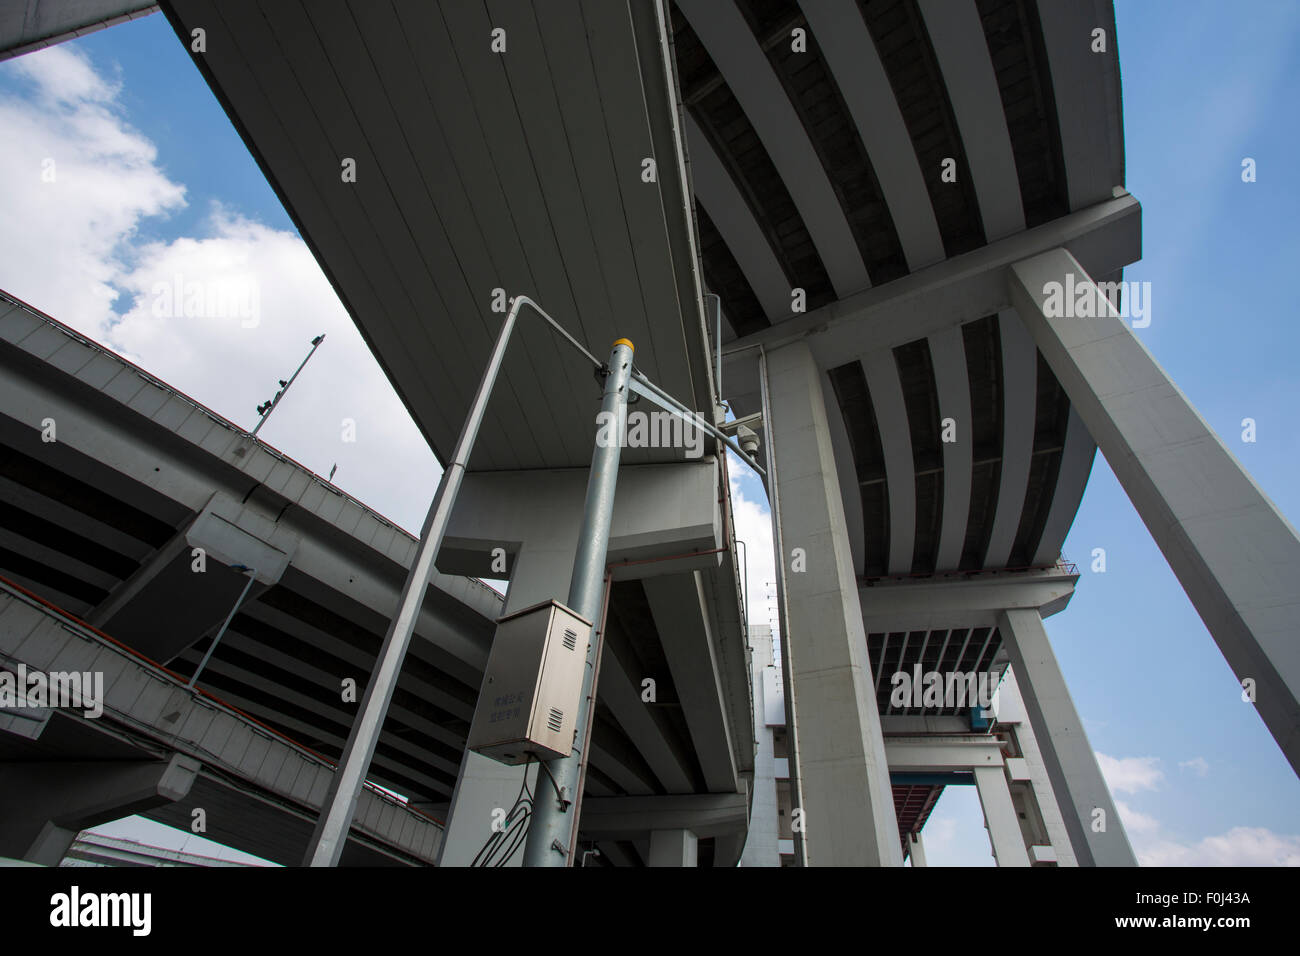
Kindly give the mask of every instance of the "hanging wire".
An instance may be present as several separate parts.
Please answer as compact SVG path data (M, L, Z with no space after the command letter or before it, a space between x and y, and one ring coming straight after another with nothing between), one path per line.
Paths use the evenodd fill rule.
M524 844L528 830L528 822L532 814L534 798L528 786L528 765L525 766L520 789L515 801L502 822L500 830L495 830L471 862L472 867L504 867L510 863Z

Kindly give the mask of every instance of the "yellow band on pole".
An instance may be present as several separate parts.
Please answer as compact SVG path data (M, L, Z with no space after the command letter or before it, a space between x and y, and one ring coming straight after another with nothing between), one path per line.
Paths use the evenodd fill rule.
M611 347L622 345L626 345L630 349L634 350L634 345L628 338L620 338L615 341Z

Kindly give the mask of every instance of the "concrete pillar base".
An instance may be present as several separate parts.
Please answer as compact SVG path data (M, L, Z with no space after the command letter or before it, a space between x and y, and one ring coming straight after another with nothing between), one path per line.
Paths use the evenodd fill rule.
M981 806L983 810L993 851L999 867L1029 867L1029 859L1002 767L990 767L976 766L973 770Z
M913 868L925 867L928 865L922 837L920 832L908 834L908 854Z
M697 867L698 839L693 831L686 829L656 830L651 832L648 866L653 867Z
M1112 799L1067 688L1038 612L1030 608L1004 611L1000 620L1001 633L1016 673L1018 686L1075 855L1080 866L1133 866L1137 863Z
M80 831L186 798L201 766L196 760L176 754L167 761L114 761L54 763L9 763L4 765L3 790L0 794L0 854L56 867Z

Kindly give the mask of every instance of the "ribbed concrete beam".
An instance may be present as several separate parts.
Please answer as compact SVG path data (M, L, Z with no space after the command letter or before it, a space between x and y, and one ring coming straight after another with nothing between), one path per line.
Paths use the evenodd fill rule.
M1008 310L998 315L1001 345L1003 410L1002 451L999 491L993 524L983 566L990 569L1006 568L1023 513L1032 459L1036 414L1037 354L1033 341L1015 312Z
M838 0L800 0L800 5L839 88L869 156L896 229L909 270L913 271L943 260L945 253L932 203L903 117L871 36L855 4Z
M1065 4L1054 0L1036 0L1051 79L1071 210L1077 210L1104 200L1124 179L1124 149L1118 49L1112 0L1079 0ZM1104 30L1105 51L1095 50L1094 30Z
M805 129L771 65L738 8L729 0L679 0L679 5L749 119L797 207L838 297L845 296L869 286L867 271L843 209Z
M1033 557L1033 565L1040 566L1054 562L1059 557L1061 547L1079 510L1098 447L1072 404L1068 417L1065 441L1052 502L1037 551Z
M965 351L961 329L953 327L930 335L928 339L939 401L939 412L941 419L951 418L955 426L955 441L942 443L943 465L943 499L941 527L935 567L937 571L950 571L959 568L968 524L973 467L973 419Z
M981 41L983 30L975 0L920 0L919 6L942 73L961 137L987 239L991 242L1023 230L1025 222L1017 169L1002 101L987 44Z
M888 574L911 573L916 531L916 476L907 411L896 361L891 350L878 350L863 356L862 362L871 399L880 428L880 437L886 472L889 513L889 539Z
M691 113L685 112L685 125L689 155L696 196L721 235L770 321L774 323L791 315L791 287L783 269L753 212Z

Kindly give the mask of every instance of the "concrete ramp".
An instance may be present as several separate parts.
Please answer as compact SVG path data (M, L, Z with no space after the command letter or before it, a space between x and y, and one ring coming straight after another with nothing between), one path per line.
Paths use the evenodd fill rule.
M78 802L78 808L52 808L26 801L30 787L8 788L0 841L13 840L24 822L38 833L43 826L75 830L138 812L188 832L201 815L204 836L279 863L299 864L334 768L331 762L210 696L187 688L179 676L145 659L8 582L0 581L0 667L9 672L91 674L103 697L88 693L80 703L94 706L41 708L39 727L22 706L0 712L0 746L0 758L11 772L66 773L70 766L84 771L78 787L61 780L56 792ZM368 865L432 863L441 842L441 824L381 790L370 786L362 792L345 862ZM135 786L132 804L114 816L106 796L125 765L172 760L177 754L186 759L190 778L180 785L159 786L152 806L139 805ZM27 857L31 846L17 846L0 843L0 855Z

